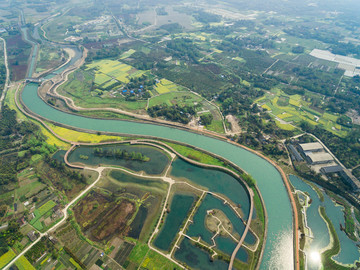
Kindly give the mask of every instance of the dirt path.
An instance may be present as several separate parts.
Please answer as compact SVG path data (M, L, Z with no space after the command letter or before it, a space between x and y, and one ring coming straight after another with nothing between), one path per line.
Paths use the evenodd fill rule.
M3 42L4 56L4 62L6 70L6 78L3 91L2 92L0 99L0 111L2 111L2 104L4 99L6 95L7 89L9 88L10 82L10 71L8 65L8 64L7 45L5 40L4 39L0 37L0 38Z

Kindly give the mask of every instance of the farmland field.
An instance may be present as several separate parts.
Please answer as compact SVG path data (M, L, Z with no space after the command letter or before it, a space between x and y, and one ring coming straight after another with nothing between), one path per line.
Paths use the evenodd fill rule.
M276 120L276 124L281 128L285 130L295 130L289 123L293 123L297 126L301 121L305 121L312 125L322 125L327 130L341 137L347 136L348 130L349 129L336 123L339 116L327 112L323 112L311 108L311 103L299 95L289 95L285 93L280 89L274 88L271 92L255 101L265 109L268 110L272 116L285 121L283 122Z
M21 256L16 262L15 264L18 268L20 270L35 270L35 269L30 263L24 256Z
M90 239L97 241L108 240L117 235L126 235L129 229L128 222L136 211L136 207L134 203L126 199L120 199L115 201L109 197L98 192L93 191L80 201L74 209L76 219L83 231L87 234Z
M41 231L44 229L43 223L41 220L41 218L54 208L56 205L57 204L53 201L51 200L47 202L39 208L34 211L34 214L35 216L29 223L35 227L37 229Z
M112 78L122 83L129 83L130 78L134 78L141 77L146 72L137 70L131 66L118 61L110 60L102 60L98 61L94 61L93 63L87 65L87 70L93 69L95 72L95 83L99 85L104 84L102 83L109 82Z
M60 49L54 48L50 46L41 46L39 52L39 54L36 65L36 71L37 73L59 66L64 62L65 62L65 56L63 60L62 57L62 53Z
M69 75L69 81L57 89L60 93L73 99L76 105L85 108L116 108L129 111L141 112L145 113L146 100L132 101L126 101L124 96L119 93L115 95L109 93L109 91L105 91L98 89L92 89L93 85L94 84L99 87L95 82L96 74L103 74L98 77L98 82L102 82L104 86L109 83L113 84L115 80L115 84L119 82L119 75L124 82L129 82L129 73L114 69L111 74L118 76L117 79L110 79L108 82L104 82L104 77L113 75L97 72L96 70L94 75L92 70L79 70ZM131 67L124 64L119 65L125 65L125 67L131 69ZM144 73L136 75L136 77L140 76ZM98 67L95 64L93 68Z
M0 257L0 268L2 268L8 264L16 255L12 249L8 249L10 250L4 254Z
M156 86L155 90L160 94L162 94L170 92L179 91L183 91L187 89L185 88L180 86L166 79L161 79L160 82L157 83Z
M125 59L129 57L134 53L137 52L133 49L129 49L129 50L123 53L120 57L120 59Z
M190 92L171 92L173 93L168 93L157 96L154 97L150 99L149 103L149 107L150 107L162 104L166 104L169 106L175 105L184 106L192 106L196 104L200 103L205 100L204 99Z
M163 270L172 269L182 269L174 263L170 261L161 255L152 250L149 250L146 257L145 257L141 266L142 268L149 269L159 269Z

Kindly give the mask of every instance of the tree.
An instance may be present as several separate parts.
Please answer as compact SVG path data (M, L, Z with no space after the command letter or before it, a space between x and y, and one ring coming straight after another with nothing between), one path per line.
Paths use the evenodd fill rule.
M213 119L213 115L211 114L203 114L200 116L200 120L202 124L206 126L210 125Z

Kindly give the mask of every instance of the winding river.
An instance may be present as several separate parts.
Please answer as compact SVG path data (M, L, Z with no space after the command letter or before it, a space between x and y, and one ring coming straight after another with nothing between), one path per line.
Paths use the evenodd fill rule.
M153 124L127 121L94 119L66 113L58 110L43 102L37 93L38 85L31 83L26 85L22 93L21 97L27 108L35 114L52 121L72 127L96 131L118 133L132 135L142 135L173 140L195 146L224 157L237 165L252 175L256 180L264 200L268 216L268 232L261 269L293 269L293 226L292 211L290 201L287 192L280 174L275 167L265 160L253 153L233 144L220 140L188 131Z

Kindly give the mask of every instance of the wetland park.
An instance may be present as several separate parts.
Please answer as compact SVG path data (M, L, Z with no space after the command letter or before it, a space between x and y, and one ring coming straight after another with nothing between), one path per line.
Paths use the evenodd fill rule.
M350 140L358 130L349 113L339 112L337 103L315 87L331 87L335 83L340 94L347 87L356 87L356 79L345 78L332 62L321 61L308 53L315 49L326 49L325 41L309 42L289 30L279 31L283 25L275 22L271 12L249 10L242 12L229 9L235 3L215 3L206 8L202 3L166 3L162 1L132 2L68 0L63 3L48 1L25 2L18 5L1 3L0 22L4 24L2 58L6 75L3 79L1 128L0 259L0 269L283 269L357 269L359 256L360 210L355 186L341 179L341 174L322 177L320 168L308 162L309 156L300 150L305 144L318 145L331 156L330 165L353 166L349 178L357 174L356 146ZM349 157L333 145L336 138L348 142ZM261 38L260 26L273 35L268 40ZM342 97L352 109L356 119L357 105ZM306 66L315 70L314 76L306 78ZM325 101L334 103L332 110L324 105ZM285 22L294 15L281 17ZM310 87L308 79L317 81ZM278 13L287 14L286 10L279 9ZM318 137L328 144L329 150Z

